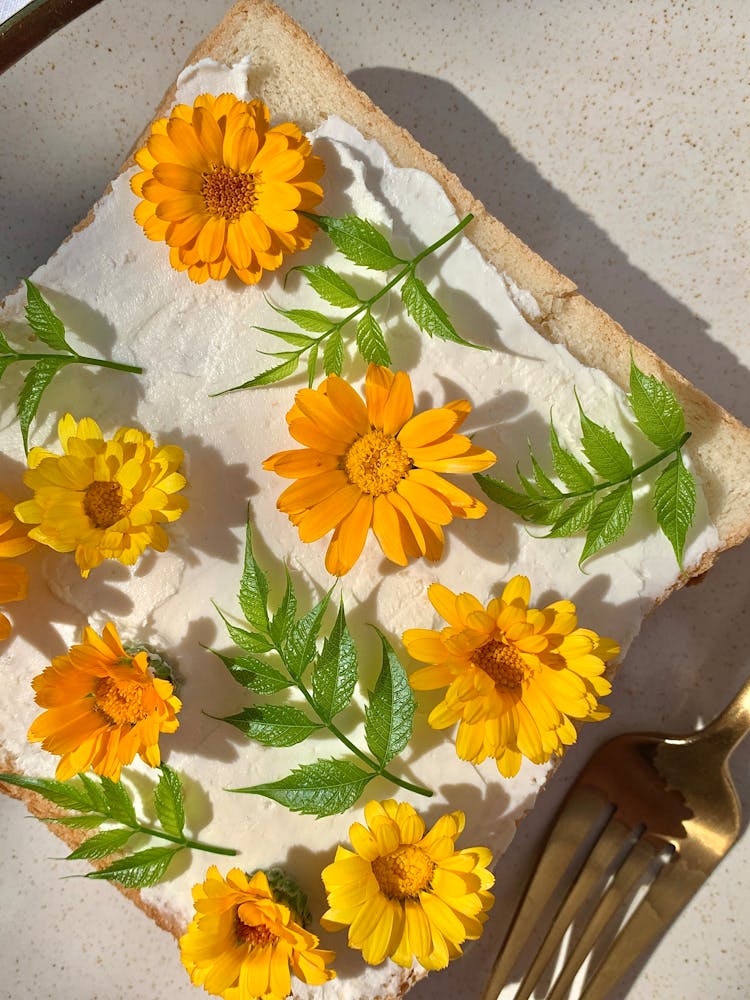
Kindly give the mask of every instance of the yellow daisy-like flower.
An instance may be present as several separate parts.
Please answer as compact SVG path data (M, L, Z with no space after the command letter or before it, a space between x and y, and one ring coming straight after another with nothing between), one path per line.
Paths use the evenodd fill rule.
M325 168L321 159L311 154L311 145L294 123L286 123L270 128L268 108L260 101L243 102L231 94L205 95L198 97L193 105L177 105L168 117L154 122L147 144L134 155L142 171L131 179L132 190L141 200L135 210L135 218L149 239L170 245L170 264L198 283L226 277L231 270L246 284L257 283L264 270L277 270L284 256L309 246L316 225L300 213L311 211L323 199L319 180Z
M304 982L313 985L321 985L336 975L325 965L334 958L334 953L317 948L319 939L298 924L289 906L275 899L266 874L260 870L249 877L239 869L232 869L224 879L214 865L207 870L206 881L193 888L195 916L179 942L182 960L194 985L201 986L210 994L229 1000L283 1000L292 993L291 973Z
M105 559L116 559L127 565L133 565L148 546L164 552L170 541L160 522L176 521L188 507L188 501L178 493L186 486L186 479L177 471L183 460L183 450L175 446L158 447L145 432L131 428L120 428L111 441L104 440L101 430L90 417L78 422L68 414L59 421L58 431L64 454L60 456L40 448L33 448L28 456L29 468L23 480L34 492L34 498L16 505L15 513L22 523L36 525L28 534L31 538L59 552L73 552L83 578Z
M265 461L263 467L295 482L280 495L276 507L288 516L304 542L314 542L333 529L325 564L331 575L346 575L360 555L371 527L386 557L401 566L420 554L433 561L441 557L444 541L443 529L454 517L477 519L486 513L485 505L442 477L441 473L475 473L493 465L496 455L472 444L466 436L455 433L471 411L470 403L461 399L413 416L414 400L409 375L371 364L366 374L365 401L345 380L332 374L315 389L300 389L286 418L291 436L305 448L278 452Z
M28 588L28 575L24 566L6 561L29 551L34 545L34 541L28 537L28 531L20 526L13 513L13 502L0 492L0 605L25 599ZM0 612L0 641L7 639L10 633L11 627L7 617Z
M574 721L600 721L611 714L597 699L611 692L611 684L603 675L606 662L620 653L617 643L578 626L574 603L563 599L540 610L528 607L531 585L525 576L516 576L505 586L501 597L491 600L486 608L468 592L457 595L438 583L430 586L428 593L433 607L449 624L440 631L410 628L402 637L410 656L430 665L411 674L411 687L422 691L448 687L443 701L431 711L427 722L435 729L445 729L459 722L456 746L460 758L476 763L492 756L502 776L511 777L518 772L523 755L538 765L547 761L553 753L559 755L578 738Z
M321 872L330 907L321 920L323 928L336 931L349 926L348 945L362 951L365 961L376 966L388 956L401 967L410 967L415 957L426 970L440 969L462 954L461 944L479 937L494 899L489 890L495 881L487 866L492 862L491 852L483 847L455 850L455 841L464 829L465 815L458 810L440 818L426 835L424 822L409 804L388 800L369 802L365 808L366 826L356 822L350 828L349 835L354 851L338 846L334 861Z
M122 767L131 763L137 754L152 768L160 765L159 734L175 732L179 725L176 716L182 706L169 681L153 677L149 669L148 654L144 651L131 655L126 652L113 624L106 624L101 638L89 626L84 629L81 644L72 646L67 654L58 657L32 682L36 703L45 710L33 723L26 736L30 742L41 742L44 750L61 757L56 772L57 779L64 781L87 769L118 782Z

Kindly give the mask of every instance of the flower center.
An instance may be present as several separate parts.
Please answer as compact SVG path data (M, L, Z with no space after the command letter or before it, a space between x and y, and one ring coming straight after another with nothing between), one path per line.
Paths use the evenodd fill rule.
M528 676L528 667L514 647L492 638L475 652L472 659L474 665L485 671L491 678L497 687L508 690L517 689Z
M118 482L104 481L94 481L86 489L83 501L83 509L96 528L103 529L109 528L128 512L130 507L123 503L122 488Z
M146 718L148 714L143 705L143 697L144 689L140 684L133 682L125 682L106 677L100 679L96 685L95 694L96 709L105 717L110 725L135 725Z
M256 177L251 173L242 173L223 166L219 166L203 174L203 182L201 191L207 210L212 214L221 216L230 221L251 210L256 202Z
M357 439L349 448L344 459L344 469L351 483L356 486L364 493L376 496L386 493L392 492L411 467L411 460L402 445L392 435L386 434L381 430L373 430Z
M419 893L430 886L435 867L434 863L422 849L413 845L401 845L389 854L372 860L372 869L381 890L388 899L399 900L417 897Z
M278 936L271 931L265 924L255 925L251 925L244 923L237 913L235 923L235 931L238 942L246 944L252 947L262 948L272 944L278 940Z

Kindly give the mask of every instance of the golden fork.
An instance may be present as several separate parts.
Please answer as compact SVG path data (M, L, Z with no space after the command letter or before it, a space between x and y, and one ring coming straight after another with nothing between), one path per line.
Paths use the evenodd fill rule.
M593 755L566 796L492 970L481 1000L497 1000L525 946L563 891L562 901L530 966L514 996L516 1000L527 1000L545 975L551 980L546 1000L562 1000L587 957L594 951L580 1000L602 1000L623 976L634 960L651 946L679 913L736 840L741 826L738 798L728 770L729 756L750 729L750 678L724 710L707 727L688 735L627 734L612 739ZM571 940L563 967L557 975L545 971L572 925ZM619 929L603 955L601 937L619 920ZM583 928L575 941L575 924ZM631 907L623 921L623 909Z

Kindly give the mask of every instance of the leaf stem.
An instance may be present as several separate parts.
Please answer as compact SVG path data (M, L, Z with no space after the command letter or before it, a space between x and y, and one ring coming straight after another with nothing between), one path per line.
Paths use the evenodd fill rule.
M195 849L210 853L228 856L236 856L239 852L234 849L213 846L194 840L182 836L180 837L168 834L166 832L140 824L135 827L130 827L136 833L144 834L148 836L162 839L178 845L184 848Z
M80 364L107 368L130 373L142 374L143 370L141 367L103 359L97 359L75 353L67 354L50 352L40 353L15 353L11 355L4 354L0 357L11 357L13 362L36 361L52 358L59 359L66 364Z

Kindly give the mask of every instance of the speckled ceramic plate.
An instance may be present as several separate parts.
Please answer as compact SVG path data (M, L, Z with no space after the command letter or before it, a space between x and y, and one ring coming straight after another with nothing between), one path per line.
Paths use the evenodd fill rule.
M287 0L283 5L387 112L442 158L509 228L580 284L586 294L744 422L750 423L748 304L749 298L750 184L747 171L750 37L747 4L695 0L688 6L634 0L630 3L431 0L420 4ZM32 50L3 75L0 90L3 141L0 145L0 295L46 259L104 188L194 44L229 8L228 0L103 0ZM747 547L725 554L703 583L678 593L654 614L631 649L609 702L614 716L605 726L588 727L497 869L498 902L481 942L467 949L467 958L413 990L414 1000L477 997L533 849L571 777L596 744L618 732L635 729L688 730L717 711L750 669L747 647L750 578ZM182 968L175 943L107 885L66 879L72 867L48 860L63 854L60 844L15 803L0 797L0 832L5 852L0 874L0 997L66 1000L174 1000L197 997ZM750 842L745 835L648 960L615 996L644 1000L700 1000L746 996L750 965L746 928L750 917ZM750 816L750 742L735 754L734 770L745 809Z

